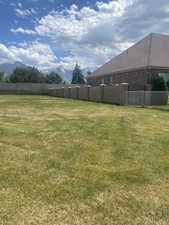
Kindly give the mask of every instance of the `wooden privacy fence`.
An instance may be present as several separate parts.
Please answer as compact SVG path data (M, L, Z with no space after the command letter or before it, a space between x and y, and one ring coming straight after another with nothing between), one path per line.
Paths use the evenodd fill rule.
M92 86L80 86L51 88L48 89L48 95L58 97L64 98L68 98L84 100L98 102L113 103L111 104L125 105L125 101L126 93L128 90L128 85L127 83L124 83L120 84L112 85L106 86L108 85Z

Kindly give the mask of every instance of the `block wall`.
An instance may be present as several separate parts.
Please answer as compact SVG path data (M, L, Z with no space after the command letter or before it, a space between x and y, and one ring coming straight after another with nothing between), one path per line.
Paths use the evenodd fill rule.
M49 88L55 88L59 86L55 84L44 84L26 83L15 83L17 84L9 83L1 83L0 81L0 94L48 94Z
M90 86L86 86L84 87L80 87L79 90L79 99L84 100L89 100L90 96Z
M101 86L96 86L94 87L90 87L89 98L90 101L101 102L102 101L103 91L103 87Z
M96 87L90 86L85 86L73 87L57 88L54 92L54 89L50 89L50 90L48 93L49 95L59 97L69 98L76 99L92 101L97 102L102 102L115 104L124 105L125 103L125 99L126 93L128 90L128 84L123 83L125 84L106 86L107 85L94 86ZM60 94L60 93L64 93L65 94Z

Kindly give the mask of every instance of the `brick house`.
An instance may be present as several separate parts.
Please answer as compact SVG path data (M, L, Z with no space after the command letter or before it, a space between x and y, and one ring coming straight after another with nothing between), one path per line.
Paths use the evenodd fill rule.
M129 83L129 90L143 90L148 88L151 84L152 77L158 74L167 78L169 74L169 36L165 35L157 34L150 34L142 40L137 43L99 68L95 71L89 76L87 77L87 81L89 85L96 86L102 84L110 84Z

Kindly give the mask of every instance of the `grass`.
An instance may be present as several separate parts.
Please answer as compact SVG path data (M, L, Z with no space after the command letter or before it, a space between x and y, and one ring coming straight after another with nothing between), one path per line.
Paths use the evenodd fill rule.
M0 99L0 225L129 225L169 225L169 106L140 108L116 106L75 100L41 96L14 96L2 95Z

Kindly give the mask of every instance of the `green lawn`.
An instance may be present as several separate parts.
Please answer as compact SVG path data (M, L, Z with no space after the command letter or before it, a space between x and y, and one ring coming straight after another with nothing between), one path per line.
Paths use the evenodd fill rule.
M61 99L44 96L10 96L0 95L0 225L169 225L169 106L140 108L134 107L125 107L67 99Z

